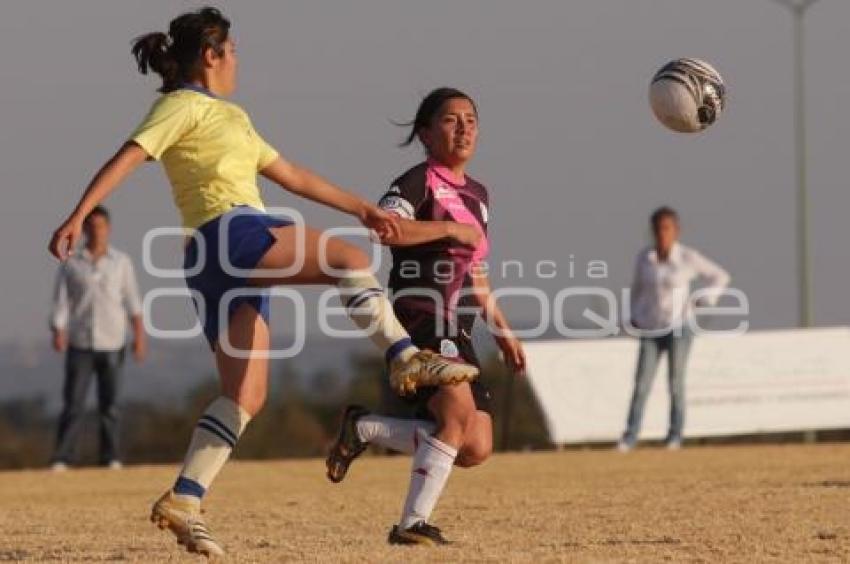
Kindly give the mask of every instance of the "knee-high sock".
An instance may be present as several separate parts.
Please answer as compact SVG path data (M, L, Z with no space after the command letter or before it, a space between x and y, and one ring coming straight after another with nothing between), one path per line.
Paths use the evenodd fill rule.
M421 430L428 436L436 430L436 424L427 420L394 418L371 414L360 417L357 421L356 427L359 437L362 441L372 443L406 454L413 454L416 450L418 443L417 431Z
M457 450L434 437L419 431L418 438L419 444L414 454L410 485L399 526L403 528L407 528L420 521L428 521L450 475L454 461L457 455Z
M412 344L408 334L397 319L391 305L377 279L368 271L348 271L339 281L338 286L342 302L355 325L366 332L371 339L385 354L388 360L399 358L405 361L419 350Z
M193 434L180 475L173 489L175 494L193 496L201 498L228 459L236 443L251 419L250 415L236 403L230 399L222 396L212 402L198 422Z

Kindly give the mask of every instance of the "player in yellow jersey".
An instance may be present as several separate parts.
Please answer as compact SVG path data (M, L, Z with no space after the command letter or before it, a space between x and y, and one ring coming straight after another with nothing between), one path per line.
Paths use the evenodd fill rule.
M170 529L189 550L217 558L224 553L201 517L200 501L253 416L261 409L267 395L268 355L242 353L269 349L268 296L257 290L283 284L336 284L352 320L385 352L391 367L391 383L401 393L412 393L417 386L464 382L477 377L477 368L417 349L397 319L377 280L368 270L369 260L358 248L333 237L320 249L321 232L266 214L256 181L257 172L291 192L352 215L385 240L399 233L396 218L361 198L343 190L281 156L258 135L245 111L224 99L236 88L237 60L229 22L216 8L206 8L181 15L170 23L169 33L151 33L137 38L132 49L142 73L153 70L163 78L162 94L137 130L95 176L70 216L54 233L49 250L63 261L79 242L84 217L146 159L162 160L184 225L193 235L185 250L186 280L215 358L221 382L221 396L210 404L194 431L182 470L175 484L154 505L151 518L160 527ZM256 289L250 294L227 299L247 287ZM322 261L342 275L326 274ZM280 271L295 266L288 275ZM220 346L225 337L230 347Z

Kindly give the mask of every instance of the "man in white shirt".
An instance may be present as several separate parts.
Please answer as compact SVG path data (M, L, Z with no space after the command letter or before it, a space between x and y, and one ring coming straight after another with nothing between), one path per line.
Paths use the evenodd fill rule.
M84 226L86 241L84 247L60 265L56 281L50 319L54 350L66 353L63 395L64 406L59 422L56 450L53 457L53 470L62 471L73 462L76 443L83 420L86 397L93 374L97 376L97 392L100 422L100 464L114 468L121 468L119 447L118 410L116 403L124 354L128 317L133 329L133 354L138 362L145 356L146 344L139 294L132 263L128 256L109 246L111 226L108 210L99 206L86 219Z
M661 207L652 214L651 223L655 244L638 253L631 291L631 323L640 333L640 350L635 379L635 384L625 431L618 445L620 451L630 451L636 444L643 416L644 406L651 388L661 354L667 352L670 400L670 426L665 443L669 449L677 449L681 446L685 416L685 393L684 389L685 369L692 339L689 323L693 314L691 295L691 282L697 279L707 285L699 305L714 305L730 280L729 273L695 250L679 243L680 225L677 212L670 207Z

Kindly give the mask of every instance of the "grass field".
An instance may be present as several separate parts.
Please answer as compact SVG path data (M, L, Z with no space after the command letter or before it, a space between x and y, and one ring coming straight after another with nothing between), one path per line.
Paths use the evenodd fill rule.
M644 448L625 456L615 452L579 451L499 455L479 469L455 471L434 520L455 543L441 549L388 547L384 542L388 526L397 519L409 469L409 459L369 457L356 462L348 479L339 486L326 482L321 460L278 462L238 462L228 466L208 498L206 516L228 551L228 561L246 562L320 560L358 562L493 561L655 562L850 561L850 445L708 447L672 452ZM134 467L123 471L81 470L60 474L37 471L0 473L0 560L65 561L192 561L170 537L147 522L149 505L174 477L174 467Z

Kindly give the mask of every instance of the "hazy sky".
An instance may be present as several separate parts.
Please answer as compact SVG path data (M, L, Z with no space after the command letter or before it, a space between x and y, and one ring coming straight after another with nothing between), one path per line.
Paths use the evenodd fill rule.
M361 0L355 2L303 1L218 3L233 21L241 62L241 87L236 98L252 116L257 128L287 156L375 200L394 176L421 158L418 150L395 148L404 133L389 122L410 119L421 96L434 86L453 85L469 91L479 101L482 123L481 147L470 172L491 189L493 260L557 261L561 274L556 280L493 280L495 286L528 282L551 293L569 284L585 284L584 276L568 279L571 255L581 270L588 260L605 260L610 266L609 288L628 285L634 255L645 242L647 214L659 204L670 204L682 210L685 240L730 269L735 285L750 295L753 327L785 327L796 322L795 233L791 77L791 24L789 14L768 0L429 1ZM46 329L47 302L56 266L45 250L49 234L70 209L93 172L124 140L154 101L159 80L136 73L129 51L131 37L166 27L170 19L196 2L6 1L0 25L0 77L2 84L0 158L5 198L0 210L3 296L0 300L0 341L42 339ZM808 23L809 146L817 323L845 324L850 315L845 289L850 281L850 192L847 187L850 80L850 2L823 0L812 9ZM715 128L700 136L672 135L654 122L646 102L647 83L657 66L679 55L704 58L715 64L730 85L729 109ZM115 244L140 260L142 236L149 227L179 223L164 176L158 165L147 165L110 199L116 227ZM318 227L352 223L348 219L265 186L268 204L294 204ZM507 310L516 320L533 316L529 307L516 303ZM154 288L158 281L142 274L143 290Z

